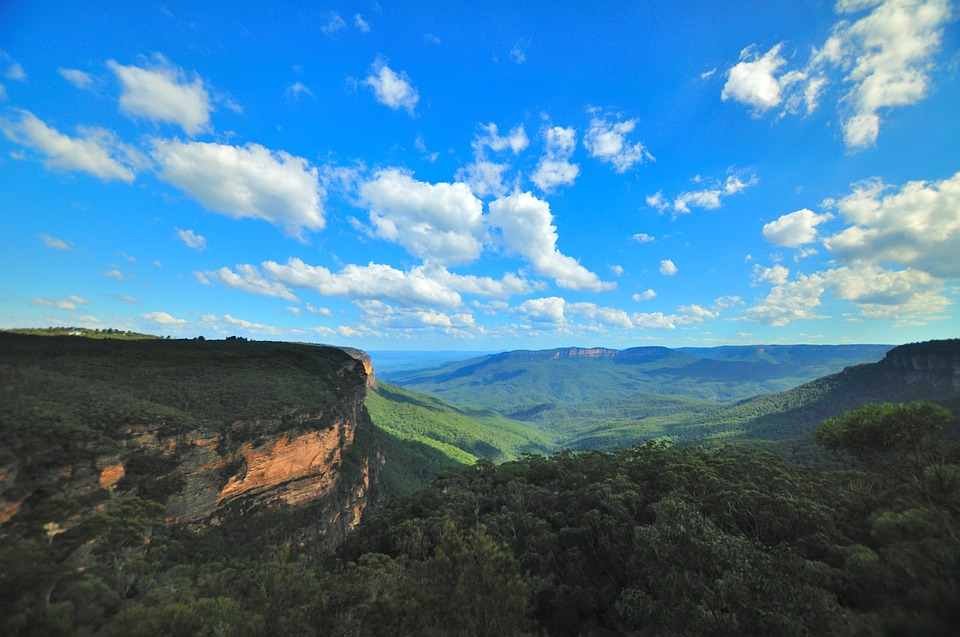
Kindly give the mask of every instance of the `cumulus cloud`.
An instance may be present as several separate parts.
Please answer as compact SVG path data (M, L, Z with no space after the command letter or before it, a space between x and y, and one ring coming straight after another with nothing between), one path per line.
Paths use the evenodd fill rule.
M466 263L475 260L482 252L484 231L481 202L473 194L468 186L462 183L429 183L416 181L408 174L395 169L377 171L373 179L359 188L363 204L369 208L370 221L376 236L399 243L410 253L427 261L442 264Z
M195 274L201 283L210 284L215 281L226 287L243 291L249 293L263 296L280 298L289 301L298 301L298 299L289 288L280 282L267 280L255 266L247 264L236 265L236 273L227 267Z
M855 13L869 6L877 5L868 15L851 24L844 22L839 23L825 48L830 56L848 72L844 80L853 85L843 99L855 112L843 123L845 143L855 150L875 143L879 132L879 109L913 104L924 98L928 92L934 54L939 48L944 25L951 17L951 3L947 0L934 0L911 2L900 0L889 0L880 3L842 2L837 5L841 13Z
M141 314L141 317L152 322L164 325L176 325L185 324L187 320L176 318L169 313L158 311Z
M647 289L645 292L639 293L633 295L633 300L638 302L651 300L657 296L656 292L652 289Z
M182 241L188 246L194 249L203 250L206 248L206 241L205 237L198 235L192 230L184 230L176 228L177 238Z
M72 243L63 240L59 238L44 234L39 234L38 236L43 242L45 246L54 249L65 251L69 251L74 249Z
M786 93L798 83L808 79L808 74L802 71L780 72L787 62L781 54L782 43L776 45L761 56L754 45L741 50L739 62L727 72L727 80L721 94L721 100L731 99L753 107L757 114L779 106L784 102ZM805 88L802 94L807 105L807 111L812 112L816 107L816 100L819 88L809 90ZM795 112L797 105L795 96L787 96L788 110ZM818 79L817 83L809 86L821 87L823 82Z
M817 226L833 218L830 214L819 215L807 209L803 209L784 215L774 221L764 225L762 231L764 239L773 244L786 247L797 247L814 242L817 238Z
M631 145L626 138L635 128L637 120L633 119L620 122L611 122L605 117L594 116L584 137L584 145L592 156L605 162L613 164L615 171L622 174L633 166L646 160L650 161L654 159L641 142L637 142Z
M820 97L828 82L828 69L838 69L836 79L849 87L839 102L845 112L842 123L844 141L849 150L857 151L874 144L879 136L882 110L916 103L926 97L930 86L930 73L934 67L934 55L940 47L944 26L953 13L949 0L860 0L837 2L837 13L847 16L870 12L855 20L846 17L835 24L830 36L822 46L813 50L804 68L789 69L782 42L761 55L754 44L742 50L738 63L728 70L726 83L721 94L723 100L732 99L752 107L757 114L780 108L779 116L798 113L802 104L808 114L818 107Z
M773 285L782 285L787 282L789 274L789 269L781 265L775 265L769 268L765 268L757 264L754 268L754 283L769 283Z
M721 206L723 198L740 193L759 182L756 176L751 170L738 170L731 168L725 180L709 180L707 187L697 190L682 192L674 199L672 206L675 215L679 213L688 214L691 206L706 209L717 209ZM653 203L663 202L658 192L653 198ZM651 197L647 197L647 203L651 204ZM702 181L699 175L695 181Z
M135 118L142 117L152 121L173 124L181 127L190 137L210 129L210 113L213 109L210 97L201 78L195 74L190 80L184 71L174 66L162 56L156 54L148 68L122 65L111 59L108 64L121 82L123 89L120 99L120 108L125 115Z
M336 296L351 299L387 300L408 307L422 306L453 307L461 304L461 296L442 282L432 279L424 268L415 268L408 272L401 271L386 265L371 263L365 266L349 264L336 274L321 266L311 266L296 258L291 258L283 265L270 261L263 263L264 270L274 279L292 287L313 290L325 296Z
M87 73L83 71L75 69L58 68L58 71L61 76L76 87L82 89L89 88L93 83L93 78Z
M576 147L576 132L574 128L550 127L544 131L545 147L545 154L541 158L531 179L538 188L545 192L552 192L557 186L573 184L579 174L579 166L569 162Z
M27 80L27 75L22 65L16 62L10 65L4 75L5 78L10 80L23 82Z
M585 291L599 291L615 287L614 283L602 282L597 275L582 266L576 259L562 254L556 246L558 237L548 203L529 194L516 192L507 197L498 199L490 203L488 220L491 226L500 229L499 240L507 249L528 259L539 274L553 278L558 286L569 289Z
M104 276L115 280L120 281L124 280L125 278L123 274L120 270L116 269L111 269L103 272Z
M675 275L678 271L678 269L674 263L670 260L661 260L660 264L659 271L662 275L669 276Z
M305 95L314 98L315 97L311 89L301 82L298 81L287 86L285 93L287 99L292 102L299 102L302 95Z
M773 288L768 295L746 311L746 319L770 326L784 326L795 320L806 319L821 319L826 317L816 314L814 310L822 304L820 298L826 288L827 283L824 277L818 273L809 276L801 274L796 281L788 282Z
M474 162L457 172L457 179L466 183L477 196L503 196L506 192L503 174L509 168L508 164L490 161L487 155L488 149L499 153L509 148L516 156L530 144L522 124L514 128L505 136L500 136L498 126L492 122L481 127L482 132L477 134L472 146L474 151Z
M346 27L346 23L340 15L334 12L333 12L328 15L327 20L321 27L321 32L328 34L334 33Z
M382 60L377 60L372 66L369 74L365 80L365 84L371 87L374 91L377 101L395 110L403 108L412 116L419 101L419 95L404 72L397 74Z
M472 145L475 153L482 154L486 148L499 152L508 148L516 155L528 147L529 139L522 124L512 128L507 136L501 136L497 125L492 122L481 126L482 133L478 133Z
M478 328L472 314L468 312L444 312L433 309L426 309L395 307L380 301L361 301L356 304L363 312L367 325L378 330L387 330L412 331L420 334L424 329L433 330L456 336L472 336Z
M594 330L621 329L673 330L680 326L699 324L719 317L720 313L719 309L713 310L698 305L680 306L675 313L667 315L661 312L649 313L630 313L617 308L600 306L589 302L569 302L560 297L546 297L527 300L516 307L515 311L524 319L543 329L555 328L563 326L584 325Z
M31 302L39 306L48 307L65 310L74 310L81 306L88 305L90 301L76 295L70 295L64 298L60 299L32 298Z
M221 144L154 139L153 157L159 167L158 177L189 195L209 210L236 218L260 218L280 226L291 236L300 237L304 229L321 230L325 225L322 199L325 193L318 180L318 171L305 160L282 151L275 152L256 144L239 147Z
M632 238L636 241L640 243L647 243L656 241L654 237L645 233L638 233L634 234Z
M17 110L18 119L0 119L0 127L11 141L37 150L45 155L44 166L48 168L87 173L106 181L117 180L127 182L133 182L136 176L129 164L136 163L136 152L120 142L110 132L96 128L79 128L80 137L69 137L50 127L27 110Z
M945 284L926 273L911 269L894 271L871 265L850 267L845 266L807 275L800 275L797 280L775 286L767 297L747 310L746 317L750 320L774 326L783 326L795 320L826 318L813 311L822 304L821 297L828 289L835 298L855 304L864 318L893 320L903 323L918 324L944 317L938 316L949 307L951 301L942 294Z
M960 171L948 179L937 181L912 181L897 190L876 179L857 184L853 192L836 203L837 213L852 226L823 240L829 251L849 263L881 264L895 263L924 271L937 277L948 279L960 276Z

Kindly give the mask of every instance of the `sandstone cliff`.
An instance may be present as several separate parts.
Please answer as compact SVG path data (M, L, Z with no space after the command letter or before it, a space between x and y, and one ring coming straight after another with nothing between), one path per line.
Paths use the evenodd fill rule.
M936 387L947 388L960 392L960 339L952 339L913 344L897 347L888 352L882 363L888 375L896 377L907 383L927 383Z
M86 343L54 343L48 338L19 348L30 355L3 359L1 370L24 376L22 415L28 423L18 437L3 432L20 447L0 456L0 526L48 524L59 531L73 527L131 494L163 503L168 523L196 527L220 523L224 518L276 506L303 507L315 512L301 535L330 548L359 521L370 500L383 459L371 444L357 445L358 435L369 438L371 425L364 403L369 376L359 350L350 355L332 347L244 342L166 343L174 355L156 343L147 350L137 344L115 342L92 348ZM63 374L64 369L72 369L71 386L87 393L52 401L42 385L44 374ZM99 379L115 374L119 380L108 388L115 405L103 406ZM47 435L45 430L61 428L70 440ZM71 503L58 511L56 502Z

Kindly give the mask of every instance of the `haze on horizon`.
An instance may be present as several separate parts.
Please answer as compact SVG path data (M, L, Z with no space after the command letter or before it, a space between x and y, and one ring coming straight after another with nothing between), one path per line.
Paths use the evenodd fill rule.
M599 12L591 2L564 3L562 8L517 3L499 8L359 2L215 5L210 3L97 1L74 5L14 0L0 4L0 251L0 327L75 326L170 335L336 343L372 351L437 350L497 351L565 347L705 346L768 343L901 343L956 337L960 270L960 129L960 46L956 5L946 0L791 0L775 3L649 2Z

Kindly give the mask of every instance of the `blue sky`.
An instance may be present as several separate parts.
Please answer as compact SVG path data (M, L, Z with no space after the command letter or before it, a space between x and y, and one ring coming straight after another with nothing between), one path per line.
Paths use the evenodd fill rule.
M8 0L0 4L0 327L77 326L126 329L178 337L243 335L251 338L335 343L370 349L533 349L563 346L714 345L752 343L896 343L960 336L957 305L960 294L960 42L955 4L941 0L579 3L478 3L60 2Z

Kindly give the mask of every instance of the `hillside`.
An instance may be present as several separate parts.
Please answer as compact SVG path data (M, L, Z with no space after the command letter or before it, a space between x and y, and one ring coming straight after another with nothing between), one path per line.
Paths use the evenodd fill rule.
M544 405L569 404L639 393L685 396L696 399L730 403L764 393L783 391L850 365L875 361L888 350L889 346L860 346L778 346L677 350L660 347L644 347L616 350L601 348L568 348L538 351L514 351L449 363L433 369L397 372L381 375L385 380L411 390L433 394L455 404L486 406L507 414Z
M381 460L371 442L372 429L363 405L367 375L361 363L337 348L266 342L98 338L0 333L0 520L6 531L49 525L59 534L78 532L91 517L132 497L157 503L168 520L194 526L216 523L232 513L277 505L308 506L322 512L304 533L336 543L361 516Z
M497 462L514 459L525 453L549 453L556 448L556 442L551 436L504 417L493 410L482 408L458 408L425 394L419 394L379 381L368 394L366 405L376 429L376 435L386 460L382 473L382 486L390 496L426 487L441 468L459 464L472 464L479 459Z

